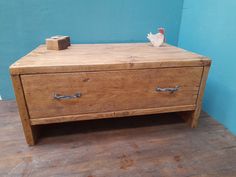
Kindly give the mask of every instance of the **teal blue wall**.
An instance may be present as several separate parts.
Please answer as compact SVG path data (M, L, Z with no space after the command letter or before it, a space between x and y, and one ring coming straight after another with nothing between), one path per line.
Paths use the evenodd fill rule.
M151 31L156 33L157 27L164 26L167 31L167 38L169 43L177 45L178 41L178 36L181 18L183 0L95 0L0 0L0 93L4 99L13 99L14 97L8 71L9 65L22 56L26 54L38 45L44 43L44 39L55 34L63 34L71 36L73 43L100 43L123 42L142 42L146 41L146 34Z
M204 101L203 109L220 122L224 124L230 131L236 134L236 0L185 0L184 3L181 27L179 41L179 46L211 57L213 61L207 85Z
M162 26L166 28L168 42L175 45L179 44L179 46L211 57L213 61L207 85L204 101L203 109L236 134L236 54L235 50L236 34L236 25L235 21L236 17L236 0L185 0L183 5L183 0L76 0L0 0L0 94L5 99L14 99L14 96L8 70L9 65L30 51L38 45L44 43L44 39L55 34L61 34L70 35L73 43L102 43L125 42L142 42L146 41L146 34L151 31L155 32L157 27ZM180 36L179 29L181 25Z

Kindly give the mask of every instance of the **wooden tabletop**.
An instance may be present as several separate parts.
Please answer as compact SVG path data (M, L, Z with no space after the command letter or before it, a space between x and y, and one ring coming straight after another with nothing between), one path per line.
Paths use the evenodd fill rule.
M121 44L73 44L68 49L59 51L47 50L45 45L41 45L31 52L14 63L10 68L11 74L27 74L44 73L67 72L91 71L106 70L138 69L150 68L173 67L198 66L203 66L210 65L211 61L206 57L182 49L166 44L162 47L157 48L150 45L150 43L125 43Z

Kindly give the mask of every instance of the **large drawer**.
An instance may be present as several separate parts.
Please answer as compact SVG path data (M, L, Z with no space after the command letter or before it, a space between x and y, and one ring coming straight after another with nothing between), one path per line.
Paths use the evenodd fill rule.
M201 67L182 67L180 68L144 69L136 70L103 71L93 72L64 73L46 74L21 75L21 79L29 113L30 118L40 118L71 115L91 113L96 113L125 110L152 108L177 106L182 105L195 105L198 94L203 68Z

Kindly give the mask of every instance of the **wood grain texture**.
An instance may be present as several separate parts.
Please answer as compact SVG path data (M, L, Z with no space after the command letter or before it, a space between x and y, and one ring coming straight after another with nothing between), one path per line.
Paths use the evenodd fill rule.
M38 135L37 136L37 131L38 131L36 127L32 126L31 125L26 103L21 82L21 80L19 76L12 76L12 80L14 88L16 99L17 100L18 108L22 124L26 140L29 145L33 145L36 143L36 139Z
M166 44L164 47L157 48L152 46L148 43L136 43L130 44L72 44L67 50L55 51L46 50L46 46L42 45L13 64L10 68L11 74L22 74L45 73L71 72L86 71L116 70L130 69L153 68L172 67L195 66L204 66L210 64L210 60L206 57Z
M196 101L198 94L202 72L202 67L188 67L184 68L176 68L154 69L137 70L109 71L73 73L53 74L23 75L21 77L27 104L29 110L30 118L41 118L81 114L110 112L113 111L120 111L139 110L150 108L156 108L176 106L195 106ZM79 92L83 95L79 98L66 100L61 100L53 99L53 94L68 95L74 95ZM167 88L175 88L176 86L180 87L178 91L174 93L166 92L157 92L156 87Z
M174 114L166 114L147 116L113 119L108 119L88 121L82 121L63 124L54 124L42 126L42 135L38 142L37 146L28 147L25 141L19 115L17 111L17 104L13 101L0 101L0 118L1 122L0 127L0 176L5 177L24 177L28 176L37 177L116 177L192 177L235 177L236 171L236 137L229 133L225 128L210 117L210 116L202 112L199 124L197 129L189 129L183 121Z

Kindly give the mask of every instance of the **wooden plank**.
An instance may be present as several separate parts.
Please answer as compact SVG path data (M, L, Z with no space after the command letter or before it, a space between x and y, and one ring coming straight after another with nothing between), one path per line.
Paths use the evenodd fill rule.
M10 68L11 74L23 74L46 73L67 72L90 71L113 70L134 69L153 68L170 67L193 66L202 66L209 65L210 61L208 58L173 46L168 45L158 48L150 46L148 43L140 43L134 44L92 44L88 45L82 44L75 44L71 46L66 50L60 51L54 51L46 50L45 45L40 46L36 49L15 63Z
M183 112L179 115L188 123L190 127L194 128L197 127L198 121L199 119L202 106L202 102L204 93L204 91L206 84L207 79L210 66L205 66L203 70L202 76L201 83L198 95L196 102L196 107L194 111Z
M111 112L97 113L83 114L73 115L63 116L51 117L36 119L30 119L31 125L38 125L56 123L66 122L75 121L87 120L100 119L108 118L125 117L129 116L146 115L151 114L166 113L182 111L191 111L195 109L195 105L186 105L184 106L179 106L165 107L155 108L143 109L127 110Z
M19 112L23 128L25 137L26 140L29 145L33 145L36 143L37 131L37 127L31 125L29 118L28 112L27 108L23 91L21 81L20 76L14 75L16 76L11 76L14 88L16 98Z
M73 114L80 114L115 111L135 109L155 108L185 105L195 105L196 100L199 88L202 71L202 67L193 67L191 68L170 68L160 69L138 70L91 72L59 74L49 74L27 75L22 75L22 81L29 112L31 118L39 118L70 115ZM72 96L79 92L81 94L81 98L68 99L62 100L54 99L54 94L67 95ZM179 85L179 90L174 93L168 92L157 92L156 87L165 88L174 88Z

